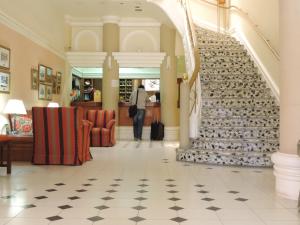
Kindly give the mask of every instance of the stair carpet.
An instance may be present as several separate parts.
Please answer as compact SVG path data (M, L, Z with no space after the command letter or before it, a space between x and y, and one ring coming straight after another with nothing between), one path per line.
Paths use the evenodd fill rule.
M201 121L197 138L191 140L191 148L184 151L178 151L176 160L192 162L223 165L268 167L272 166L271 158L271 154L279 149L279 107L276 102L270 91L247 52L241 44L231 36L218 33L200 28L197 28L197 32L200 51L201 67L200 76L202 93L201 94Z

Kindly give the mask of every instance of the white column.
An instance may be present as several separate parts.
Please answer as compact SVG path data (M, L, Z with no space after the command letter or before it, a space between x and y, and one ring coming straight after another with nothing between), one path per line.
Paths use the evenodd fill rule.
M291 199L298 199L300 188L300 158L297 154L297 143L300 138L300 61L300 48L298 44L300 39L300 30L297 28L300 23L300 0L280 0L279 10L280 8L280 19L279 23L280 27L280 52L281 56L280 65L280 151L272 155L272 159L274 163L274 174L276 177L276 190L278 195Z
M187 81L183 81L180 86L180 149L187 149L189 146L189 111L190 107L189 104L190 92L189 85Z

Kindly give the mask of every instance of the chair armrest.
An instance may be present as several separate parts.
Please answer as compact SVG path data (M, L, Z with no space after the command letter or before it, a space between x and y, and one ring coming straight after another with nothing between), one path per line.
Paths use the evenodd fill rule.
M117 120L113 119L109 121L106 126L107 129L111 130L114 125L115 125L116 121Z

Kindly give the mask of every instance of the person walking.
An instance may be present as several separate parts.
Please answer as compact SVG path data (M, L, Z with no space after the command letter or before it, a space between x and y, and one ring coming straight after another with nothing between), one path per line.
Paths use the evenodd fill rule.
M142 138L142 133L145 115L145 112L146 104L149 100L149 98L147 93L145 90L144 85L139 85L137 90L135 90L131 93L130 100L131 105L137 104L137 112L136 114L133 118L133 125L134 139L135 141L143 139Z

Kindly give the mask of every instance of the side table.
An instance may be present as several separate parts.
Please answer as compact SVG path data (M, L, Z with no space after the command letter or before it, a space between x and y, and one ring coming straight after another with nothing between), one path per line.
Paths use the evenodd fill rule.
M11 172L11 155L10 146L11 138L8 136L4 135L0 135L0 167L6 167L7 169L7 174L10 174ZM6 158L4 158L4 151L6 147Z

